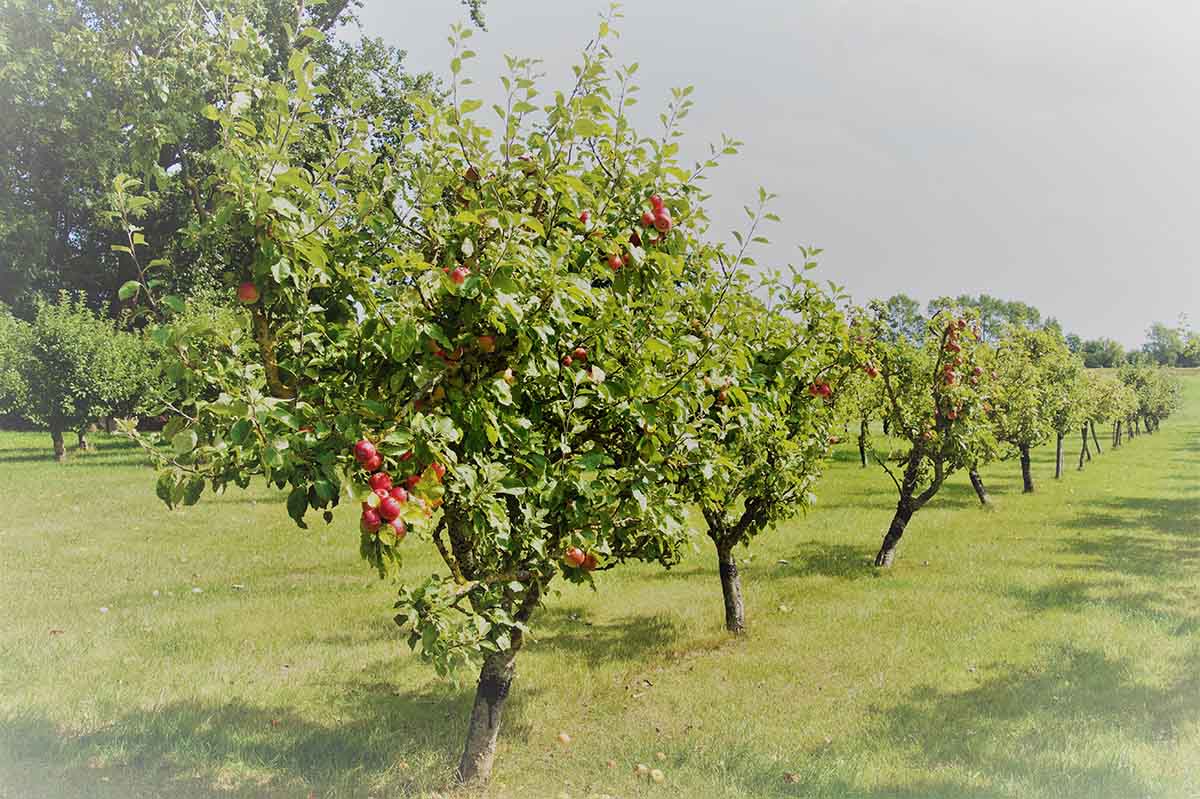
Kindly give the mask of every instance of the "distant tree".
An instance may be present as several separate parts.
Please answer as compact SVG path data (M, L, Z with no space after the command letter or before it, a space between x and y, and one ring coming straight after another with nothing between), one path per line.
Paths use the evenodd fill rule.
M920 303L903 293L892 296L882 303L882 319L884 326L881 335L889 336L891 340L903 339L912 342L920 342L924 338L928 321L922 313Z
M1043 323L1041 312L1035 307L1019 301L1006 301L983 293L977 296L961 295L957 298L943 297L932 300L928 305L928 310L931 315L948 308L957 307L970 308L978 313L984 342L994 343L1002 337L1009 326L1035 329L1044 325L1057 327L1058 323L1054 320L1048 319Z
M1174 328L1162 323L1154 323L1147 330L1147 339L1142 348L1143 352L1155 363L1166 366L1176 366L1185 350L1185 337L1179 328Z
M1120 366L1125 360L1125 351L1123 346L1118 342L1110 338L1084 340L1078 350L1071 350L1081 355L1085 368L1114 368Z
M145 343L139 334L121 331L116 321L100 316L88 307L82 295L63 294L54 302L37 299L33 323L21 323L6 315L0 326L15 334L14 342L5 343L5 362L16 365L0 368L0 390L4 390L6 406L29 422L47 427L51 434L55 457L60 462L65 459L64 432L76 430L80 448L87 449L86 426L93 421L121 411L128 413L135 410L151 384L154 373Z
M1076 334L1072 333L1065 336L1065 340L1069 351L1073 353L1078 353L1082 350L1083 344L1082 338Z

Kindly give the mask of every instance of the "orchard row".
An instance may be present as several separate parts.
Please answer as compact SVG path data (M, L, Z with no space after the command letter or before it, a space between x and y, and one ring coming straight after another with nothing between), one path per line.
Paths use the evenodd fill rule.
M330 523L336 504L354 503L360 554L383 576L397 576L406 551L425 546L442 562L440 573L401 582L395 616L414 650L442 673L471 664L481 673L458 771L464 781L485 781L491 773L500 724L522 643L556 581L603 584L603 574L635 560L673 567L693 542L688 513L698 507L716 552L729 629L740 632L746 619L733 551L812 502L834 438L850 423L860 424L860 443L894 479L899 502L877 562L890 565L907 524L951 475L1011 454L1022 458L1043 439L1111 420L1153 431L1174 405L1174 389L1156 372L1130 372L1115 380L1087 376L1051 331L1014 329L999 347L982 342L971 311L942 312L918 342L893 337L883 307L854 308L845 296L810 277L818 250L802 249L800 264L764 269L751 255L771 221L768 192L747 210L747 227L722 244L709 231L702 180L739 146L726 138L699 164L678 162L680 128L691 107L690 88L673 92L654 135L638 135L626 112L638 93L633 69L612 66L608 22L576 71L574 90L539 99L534 61L511 58L496 130L482 126L462 75L470 30L458 28L446 103L414 101L414 125L384 132L372 118L325 124L322 77L297 49L285 83L272 82L248 68L239 55L259 45L245 25L224 30L232 46L217 50L230 90L204 110L219 135L215 203L203 233L239 237L245 257L230 270L240 306L165 309L154 339L163 354L165 431L156 437L127 428L158 461L158 494L171 506L260 477L287 493L287 511L303 528L314 511ZM118 180L113 197L132 241L138 241L136 184ZM883 420L889 437L873 437L870 420ZM148 282L135 296L154 299Z

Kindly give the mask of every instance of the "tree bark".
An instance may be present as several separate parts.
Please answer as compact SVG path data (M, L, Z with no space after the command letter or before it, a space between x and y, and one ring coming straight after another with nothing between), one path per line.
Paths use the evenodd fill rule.
M1094 443L1097 455L1102 453L1101 447L1096 432L1094 421L1089 421L1089 426L1093 443Z
M1020 445L1020 460L1023 482L1023 493L1034 493L1035 489L1034 482L1032 477L1030 452L1029 447L1025 445Z
M894 516L874 562L875 567L890 567L894 561L896 548L913 513L911 497L902 496L899 501Z
M858 446L860 457L861 467L865 469L868 465L866 450L866 446L868 431L868 420L864 418L860 420L860 428L858 440Z
M726 630L738 636L745 631L745 613L740 578L732 551L732 546L718 545L718 564L724 600Z
M1090 462L1091 456L1089 449L1088 432L1087 424L1085 423L1082 428L1082 447L1080 453L1078 469L1081 470L1084 468L1085 455Z
M986 506L990 504L990 499L983 482L976 468L971 468L969 472L969 477L972 485L982 506Z
M86 451L91 449L91 445L87 437L87 433L86 428L81 428L77 431L78 445L78 449L82 451Z
M1120 446L1121 442L1121 433L1122 423L1119 419L1114 422L1113 439L1113 447L1114 449Z
M1056 433L1056 454L1055 475L1055 479L1061 479L1063 467L1063 445L1064 437L1062 433Z
M66 457L63 430L56 428L51 428L51 433L55 458L56 462L61 463L65 462Z
M507 651L491 653L484 661L480 674L463 751L457 771L458 778L463 783L481 785L486 784L490 779L494 764L502 714L515 674L515 658L523 642L523 634L518 628L511 632L510 647ZM540 590L536 582L527 588L527 595L513 618L526 623L539 602Z
M890 431L890 418L885 416L882 420L882 431L885 436L889 435Z

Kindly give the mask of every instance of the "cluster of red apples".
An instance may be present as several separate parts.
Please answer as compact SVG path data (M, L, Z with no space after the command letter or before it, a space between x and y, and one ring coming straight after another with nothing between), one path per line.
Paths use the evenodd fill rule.
M661 242L665 236L672 228L674 223L660 195L654 194L649 199L651 208L643 211L639 220L642 227L648 230L657 231L658 235L652 243ZM629 254L610 253L606 259L606 263L614 273L629 263ZM630 236L630 244L635 247L642 246L642 238L636 230ZM590 211L585 210L579 214L579 220L585 227L589 224L591 217Z
M399 485L394 485L392 476L381 468L383 464L381 456L372 442L363 438L355 444L353 451L356 461L370 474L367 481L371 492L363 502L359 528L365 533L376 534L386 525L390 528L397 542L402 541L407 532L407 525L401 517L404 504L410 501L424 506L424 500L409 493L420 483L422 476L418 473L410 475ZM445 473L445 466L436 462L431 465L434 476L440 481ZM403 462L412 458L411 449L399 458Z

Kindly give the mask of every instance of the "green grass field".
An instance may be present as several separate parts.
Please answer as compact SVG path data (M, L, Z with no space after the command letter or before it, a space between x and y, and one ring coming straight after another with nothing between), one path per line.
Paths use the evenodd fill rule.
M725 636L715 560L707 541L677 570L632 567L602 576L598 592L568 587L533 620L537 639L522 652L490 797L1048 797L1200 797L1200 376L1187 377L1185 407L1158 432L1098 456L1084 472L1053 481L1050 450L1038 452L1039 494L1022 497L1016 463L995 464L983 472L997 506L983 511L962 474L909 526L895 569L879 575L869 564L896 500L881 469L858 469L856 452L845 446L820 489L820 508L741 551L751 633L737 642ZM344 507L333 525L296 530L276 497L262 489L207 498L197 507L169 513L153 496L153 472L120 439L98 436L99 450L53 465L45 434L0 433L0 747L0 797L380 797L440 795L453 772L473 686L473 674L457 686L439 680L408 651L390 618L393 589L358 561L355 511ZM435 568L430 552L413 541L407 574L420 575ZM639 782L631 772L638 761L663 769L665 785Z

